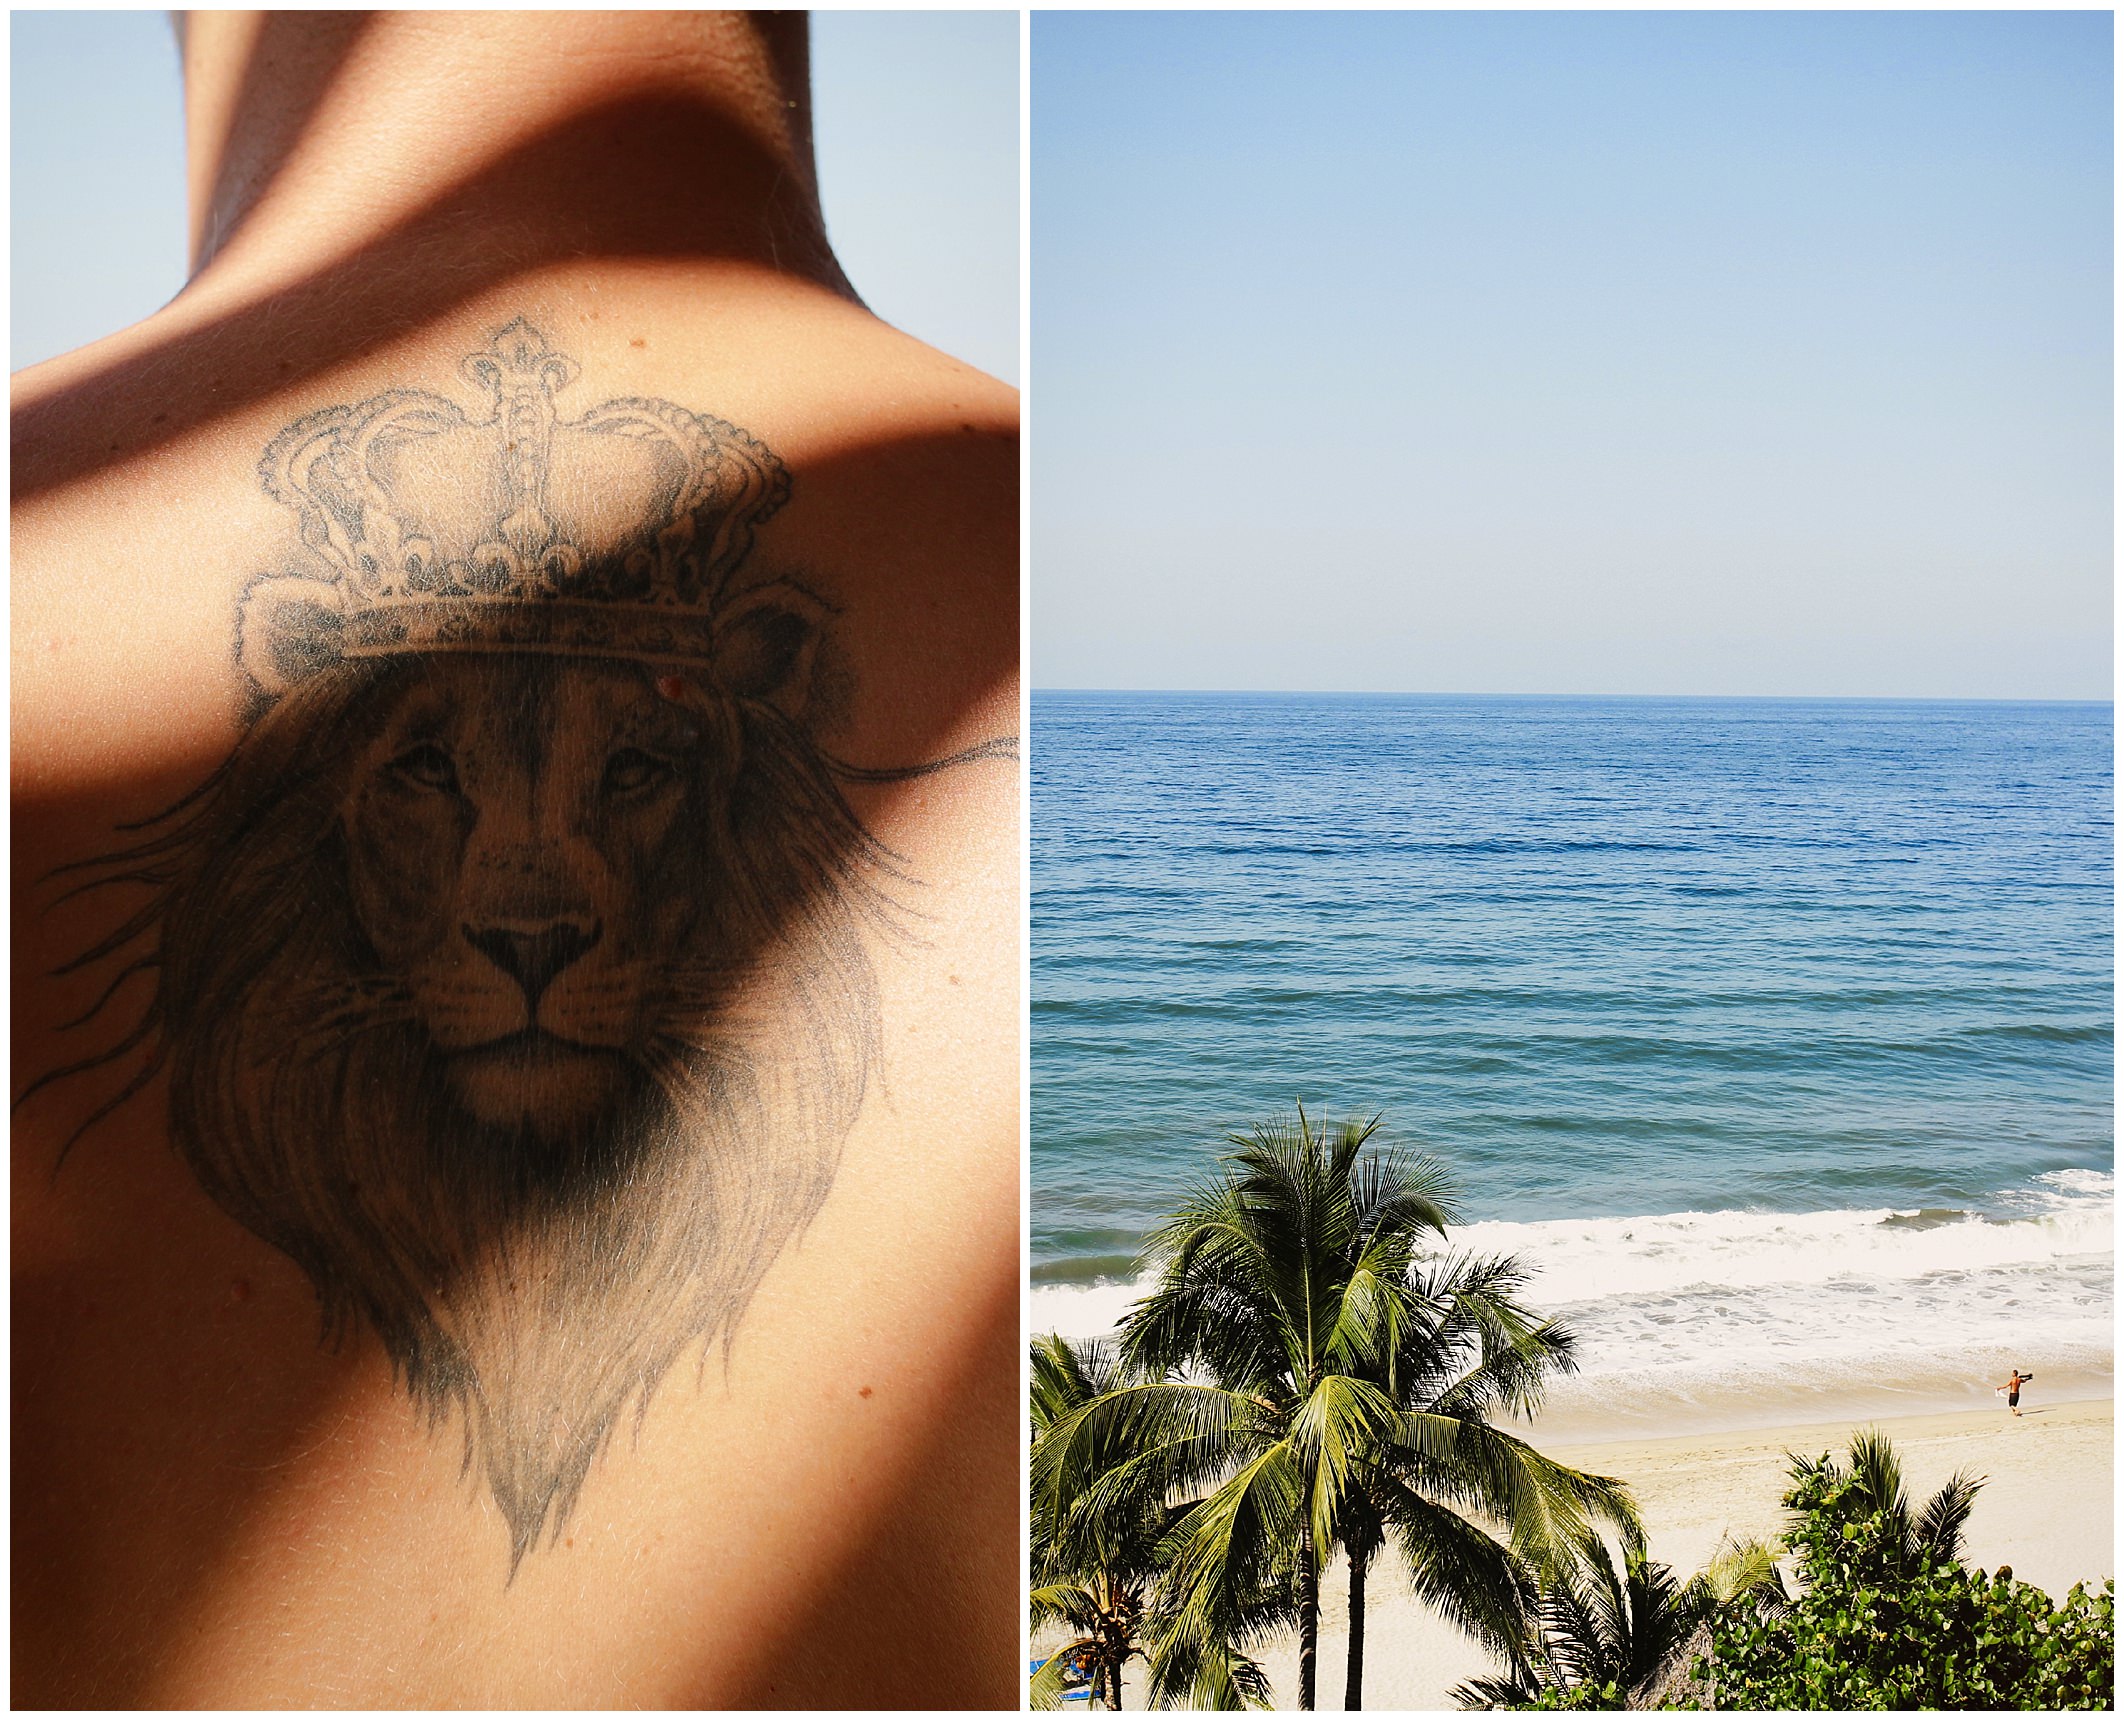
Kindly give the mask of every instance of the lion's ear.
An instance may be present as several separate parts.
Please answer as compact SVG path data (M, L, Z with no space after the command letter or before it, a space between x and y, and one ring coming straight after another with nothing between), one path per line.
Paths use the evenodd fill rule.
M238 654L240 664L263 693L277 698L301 679L339 659L343 620L337 609L338 590L330 584L294 576L256 580L245 592L238 618Z
M743 594L717 617L714 665L716 683L729 694L770 704L792 719L801 718L811 697L814 659L828 610L824 601L790 582L776 582Z

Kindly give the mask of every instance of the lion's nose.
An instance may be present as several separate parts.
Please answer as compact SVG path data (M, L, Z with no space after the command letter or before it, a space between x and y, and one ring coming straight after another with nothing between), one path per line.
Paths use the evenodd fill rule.
M541 996L551 980L595 946L601 935L601 923L562 921L528 931L515 928L462 928L466 940L521 985L534 1016Z

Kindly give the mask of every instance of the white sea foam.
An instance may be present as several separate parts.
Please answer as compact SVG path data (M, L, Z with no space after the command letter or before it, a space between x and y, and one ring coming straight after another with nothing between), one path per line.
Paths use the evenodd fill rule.
M1456 1251L1515 1254L1534 1271L1525 1296L1536 1309L1566 1318L1581 1336L1581 1369L1553 1401L1563 1411L1621 1398L1702 1404L1807 1394L1852 1400L1897 1394L1936 1401L1985 1396L1992 1377L2015 1365L2060 1378L2107 1379L2112 1364L2114 1175L2104 1171L2051 1172L1986 1204L1991 1216L1927 1214L1881 1208L1792 1214L1720 1212L1561 1221L1476 1223L1453 1232ZM1142 1285L1034 1287L1029 1304L1033 1329L1084 1338L1111 1331Z
M2047 1204L2013 1218L1920 1219L1916 1211L1883 1208L1792 1214L1721 1212L1527 1223L1485 1222L1456 1230L1451 1241L1463 1251L1518 1254L1538 1271L1528 1295L1541 1306L1652 1298L1679 1293L1868 1282L1884 1285L1985 1270L2035 1270L2111 1253L2113 1232L2109 1178L2098 1194L2052 1196Z

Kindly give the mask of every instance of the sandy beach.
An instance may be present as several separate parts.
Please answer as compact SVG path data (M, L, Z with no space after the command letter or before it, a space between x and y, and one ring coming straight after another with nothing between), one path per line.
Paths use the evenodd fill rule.
M2017 1575L2060 1597L2074 1583L2114 1576L2112 1528L2112 1402L2031 1403L2018 1421L1998 1410L1872 1420L1816 1422L1738 1432L1553 1447L1553 1455L1578 1467L1623 1478L1636 1490L1655 1555L1686 1575L1701 1567L1728 1533L1769 1538L1781 1528L1787 1452L1841 1451L1857 1427L1879 1426L1897 1443L1909 1492L1920 1500L1960 1468L1988 1477L1967 1527L1966 1558L1988 1569L2008 1563ZM1366 1709L1449 1709L1452 1686L1491 1669L1484 1653L1414 1601L1384 1558L1367 1584ZM1348 1571L1339 1559L1323 1579L1318 1707L1340 1709L1344 1692L1348 1609ZM1263 1656L1280 1706L1295 1706L1297 1650L1295 1636ZM1132 1707L1142 1702L1143 1669L1133 1664L1126 1693Z
M1961 1468L1989 1478L1974 1507L1966 1538L1967 1559L1988 1569L2008 1563L2018 1576L2060 1596L2075 1582L2114 1576L2112 1402L2102 1401L2030 1406L2018 1421L2003 1410L1862 1421L1819 1422L1745 1432L1555 1447L1553 1455L1580 1468L1623 1478L1636 1490L1654 1555L1686 1575L1709 1559L1728 1532L1770 1538L1781 1526L1787 1452L1841 1451L1856 1428L1876 1425L1890 1435L1902 1456L1907 1489L1920 1500ZM1450 1709L1449 1690L1460 1681L1491 1670L1483 1652L1417 1604L1382 1560L1367 1587L1366 1709ZM1345 1679L1348 1606L1347 1568L1339 1561L1323 1584L1318 1707L1341 1708ZM1296 1705L1296 1638L1264 1657L1280 1704Z

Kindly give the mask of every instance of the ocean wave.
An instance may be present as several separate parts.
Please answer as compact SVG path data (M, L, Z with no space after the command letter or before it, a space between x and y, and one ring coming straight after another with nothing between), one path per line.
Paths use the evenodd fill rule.
M1562 1405L1644 1392L1684 1400L1742 1391L1823 1390L1869 1382L1958 1382L1966 1393L2007 1364L2105 1376L2112 1365L2114 1172L2080 1169L2049 1172L1984 1203L1982 1210L1869 1208L1801 1213L1695 1212L1622 1218L1478 1223L1454 1230L1449 1240L1455 1252L1516 1255L1533 1271L1524 1296L1534 1309L1565 1320L1579 1335L1580 1372L1555 1395ZM1095 1283L1035 1285L1027 1303L1032 1330L1082 1338L1111 1332L1148 1284L1117 1278Z
M2079 1196L2052 1184L1998 1199L1999 1214L1967 1212L1951 1222L1919 1226L1902 1223L1924 1209L1871 1208L1804 1213L1694 1212L1627 1218L1477 1223L1453 1233L1456 1248L1519 1255L1536 1269L1528 1295L1541 1306L1567 1306L1692 1291L1737 1291L1779 1286L1818 1286L1850 1280L1886 1283L1920 1280L1940 1273L2040 1268L2112 1253L2113 1215L2109 1192Z
M2113 1203L2115 1195L2115 1171L2090 1168L2067 1168L2041 1174L2032 1180L2032 1187L2039 1199L2064 1203L2083 1201Z
M1979 1025L1960 1030L1958 1038L2028 1040L2046 1044L2109 1044L2113 1039L2113 1025L2107 1021L2095 1023L2061 1023L2041 1021Z

